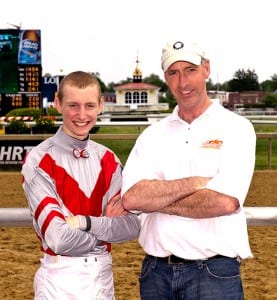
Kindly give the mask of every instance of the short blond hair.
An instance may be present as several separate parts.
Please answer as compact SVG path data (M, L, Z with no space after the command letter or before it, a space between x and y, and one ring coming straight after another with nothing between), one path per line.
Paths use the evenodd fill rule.
M64 87L67 85L79 88L81 89L90 86L96 86L99 92L99 101L101 101L101 89L100 84L96 76L90 73L82 71L74 71L65 76L61 81L59 85L59 90L58 88L57 96L60 102L62 101L64 94Z

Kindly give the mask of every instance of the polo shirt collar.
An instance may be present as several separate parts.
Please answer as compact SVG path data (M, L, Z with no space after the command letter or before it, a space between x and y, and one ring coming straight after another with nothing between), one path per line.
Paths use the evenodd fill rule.
M212 104L196 119L194 121L198 119L202 119L204 117L210 117L216 110L218 106L219 104L220 106L218 99L211 99ZM182 122L186 122L180 118L178 113L179 111L179 107L180 106L176 105L171 115L170 116L170 121L173 122L177 121Z

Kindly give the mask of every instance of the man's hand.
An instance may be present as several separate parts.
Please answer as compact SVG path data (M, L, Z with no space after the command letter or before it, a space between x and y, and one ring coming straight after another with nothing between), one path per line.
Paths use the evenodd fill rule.
M110 217L121 216L127 215L128 213L124 208L122 204L120 194L118 193L110 199L106 207L104 212L104 216Z
M70 217L65 217L66 222L71 228L75 228L75 229L79 228L79 220L77 216L72 216Z

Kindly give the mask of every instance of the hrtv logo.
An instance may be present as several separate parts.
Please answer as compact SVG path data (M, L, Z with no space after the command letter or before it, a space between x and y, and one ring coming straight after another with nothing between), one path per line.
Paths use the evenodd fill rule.
M25 154L25 153L30 151L34 146L1 146L0 149L0 161L23 161Z

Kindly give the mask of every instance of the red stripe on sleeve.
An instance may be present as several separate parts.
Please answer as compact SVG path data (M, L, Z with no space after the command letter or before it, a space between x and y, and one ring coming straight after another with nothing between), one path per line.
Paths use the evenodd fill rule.
M56 217L58 217L64 220L65 220L63 214L60 213L60 212L53 210L48 214L48 215L43 224L41 228L41 232L44 238L45 234L45 233L51 221Z
M37 208L35 212L35 220L37 221L39 217L39 216L45 207L49 204L55 204L59 206L59 205L58 201L55 198L47 197L41 201Z

